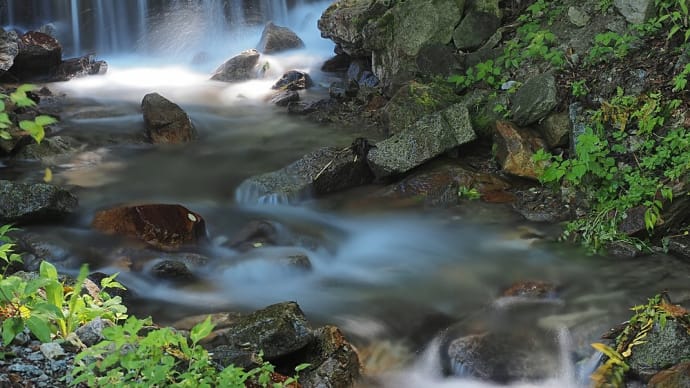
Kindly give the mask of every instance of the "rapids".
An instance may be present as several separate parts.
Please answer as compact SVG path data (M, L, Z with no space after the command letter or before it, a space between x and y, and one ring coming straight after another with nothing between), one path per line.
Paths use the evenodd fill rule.
M87 261L91 269L108 273L122 271L120 263L107 253L122 247L123 242L97 235L88 227L95 210L126 202L179 203L205 216L210 242L202 251L211 260L193 269L199 281L181 285L154 280L146 272L159 258L146 263L141 271L121 272L119 279L142 297L136 311L166 322L193 313L233 309L248 310L285 300L296 300L312 321L337 324L362 348L392 343L384 355L390 362L370 365L385 387L485 387L491 385L464 378L442 378L440 364L443 329L453 323L509 331L513 325L539 326L558 342L560 350L552 355L561 365L550 381L514 385L518 387L586 387L591 364L572 365L572 353L590 353L588 344L597 341L599 334L628 317L628 306L641 303L662 289L684 292L690 267L664 254L622 262L612 258L587 256L582 250L543 240L526 238L525 234L554 236L554 226L525 223L507 207L470 202L447 210L398 209L393 206L360 206L351 198L377 191L377 186L293 206L265 205L236 201L236 187L249 176L275 170L322 146L346 146L360 134L357 129L306 122L264 102L271 85L286 69L308 70L318 85L308 94L322 96L332 76L319 72L320 63L332 54L333 44L320 38L315 21L329 2L285 1L256 1L256 15L242 14L242 1L158 2L139 0L6 1L2 23L27 29L53 22L71 54L95 51L111 65L108 74L48 86L67 95L57 133L74 137L90 145L71 156L52 160L54 183L73 186L80 200L80 212L66 224L26 228L48 240L66 269L74 271ZM266 79L231 85L208 81L209 73L226 59L258 43L261 28L247 20L258 15L262 21L272 19L295 30L306 41L307 49L261 58L270 64ZM128 141L144 130L139 105L143 95L154 90L181 105L190 114L201 136L197 142L181 146L156 147ZM268 219L281 225L280 235L285 245L240 253L223 245L249 220ZM545 280L559 285L558 297L541 304L499 299L501 290L519 280ZM11 161L0 165L0 176L27 181L40 181L45 166L35 163ZM272 259L295 254L308 255L313 268L309 271L278 265ZM198 53L206 53L204 63L191 61ZM30 17L26 13L30 2L39 11Z

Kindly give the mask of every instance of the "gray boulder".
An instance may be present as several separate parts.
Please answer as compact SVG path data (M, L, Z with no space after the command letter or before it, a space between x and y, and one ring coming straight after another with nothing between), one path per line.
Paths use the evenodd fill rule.
M358 154L350 147L339 150L331 147L326 147L308 154L299 160L279 170L250 178L244 181L237 189L236 200L241 203L279 203L300 201L311 195L322 195L362 185L371 182L373 176L366 163L365 156Z
M258 47L260 52L268 54L294 49L303 48L305 45L301 38L293 31L286 27L279 26L269 21L264 28Z
M5 31L4 29L0 29L0 75L1 75L12 67L14 63L15 58L18 54L19 50L18 45L18 34L14 31Z
M184 110L174 103L157 93L150 93L144 97L141 104L147 135L154 144L176 144L190 142L196 137L196 130L190 118Z
M254 49L250 49L242 52L238 55L230 59L216 69L210 79L213 80L227 82L236 82L245 81L257 78L258 68L258 64L260 55L258 51Z
M525 126L536 122L543 118L552 110L557 106L557 95L556 82L553 73L548 72L529 79L514 95L511 100L511 106L513 121L520 126Z
M649 18L653 16L655 11L654 5L655 1L653 0L614 0L614 5L620 14L631 24L640 24L645 22Z
M457 96L449 86L438 83L433 83L425 84L414 81L411 81L399 89L381 111L381 116L389 134L399 133L413 124L420 119L425 116L446 108L456 100L458 100Z
M370 55L369 51L364 49L363 45L364 39L362 32L363 28L372 20L382 15L390 8L384 2L368 0L340 0L335 2L325 10L318 22L318 27L323 38L330 39L335 42L342 51L352 57L364 57Z
M462 50L468 50L477 48L495 33L501 23L501 13L498 0L486 0L482 1L474 1L469 3L465 15L453 33L453 42L456 48Z
M659 323L656 323L645 339L645 342L634 347L631 355L626 361L632 372L645 380L649 380L654 375L662 370L690 359L690 335L685 325L674 320L668 320L663 328Z
M315 340L308 346L306 351L307 357L305 361L311 365L300 375L300 384L305 387L335 388L342 387L351 387L361 377L361 365L356 350L345 338L339 329L333 326L325 326L315 331Z
M405 173L429 160L434 158L451 149L474 140L476 136L469 119L469 114L466 106L462 104L455 104L443 110L424 117L405 129L393 136L376 144L368 153L368 162L377 179Z
M78 205L78 200L73 194L66 190L56 186L42 183L31 184L17 183L5 180L0 180L0 223L25 223L63 217L75 211Z

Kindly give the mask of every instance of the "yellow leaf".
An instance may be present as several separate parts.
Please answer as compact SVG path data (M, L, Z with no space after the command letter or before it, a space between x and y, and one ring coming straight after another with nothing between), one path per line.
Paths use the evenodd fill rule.
M46 168L44 172L44 179L43 177L44 182L49 183L52 181L53 177L53 176L52 172L50 168Z
M19 308L19 313L21 318L24 319L29 319L31 316L31 312L26 306L22 305Z

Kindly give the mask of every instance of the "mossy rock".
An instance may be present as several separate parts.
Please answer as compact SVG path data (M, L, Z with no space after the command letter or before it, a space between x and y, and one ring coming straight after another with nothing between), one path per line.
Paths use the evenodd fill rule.
M411 81L399 89L382 111L382 116L389 133L393 134L401 132L420 119L425 116L443 109L461 100L453 91L449 83L441 82L423 83L415 81Z

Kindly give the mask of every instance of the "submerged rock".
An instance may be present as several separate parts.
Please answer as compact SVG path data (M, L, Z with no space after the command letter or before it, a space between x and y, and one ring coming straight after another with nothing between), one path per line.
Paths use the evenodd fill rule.
M269 102L275 105L285 107L292 103L298 102L300 100L300 96L298 92L293 90L281 90L272 95Z
M38 222L63 217L75 211L78 205L78 199L70 192L57 186L40 183L33 184L17 183L0 179L0 223L21 223Z
M249 178L238 187L236 194L237 201L241 203L262 202L274 203L293 202L302 200L312 195L322 195L362 185L371 182L373 177L367 165L365 157L353 151L353 146L342 149L327 147L308 154L301 159L280 170Z
M258 64L260 56L259 52L253 48L242 52L238 55L230 59L216 69L210 79L213 80L227 82L236 82L245 81L257 78L258 70Z
M135 238L161 250L172 251L178 250L184 246L197 244L206 238L205 220L199 215L179 205L167 204L148 204L150 205L126 206L103 210L96 213L92 222L92 227L101 232Z
M272 87L272 89L282 89L294 91L299 90L307 89L313 86L313 82L309 74L298 70L290 70L283 75Z
M151 93L144 96L141 104L147 135L154 144L178 144L192 141L196 136L196 130L190 118L184 110L174 103L157 93Z
M260 41L258 45L259 51L266 54L270 54L292 49L304 48L304 43L295 32L286 27L279 26L269 21L264 28Z

